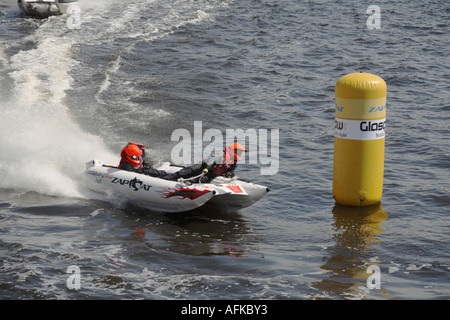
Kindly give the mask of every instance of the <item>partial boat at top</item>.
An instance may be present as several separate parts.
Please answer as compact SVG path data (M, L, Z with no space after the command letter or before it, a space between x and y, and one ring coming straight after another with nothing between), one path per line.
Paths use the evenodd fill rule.
M69 7L71 5L78 2L78 0L18 0L18 6L28 15L30 15L43 18L55 15L66 14Z

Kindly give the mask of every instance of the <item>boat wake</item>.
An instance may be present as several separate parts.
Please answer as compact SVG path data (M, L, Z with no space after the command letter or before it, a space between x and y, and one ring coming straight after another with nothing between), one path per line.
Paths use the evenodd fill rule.
M113 1L79 2L82 13L82 29L74 31L67 28L65 16L54 16L32 24L37 26L31 33L12 42L20 49L0 50L0 80L7 85L0 90L2 116L0 120L0 188L30 191L53 196L82 197L82 174L87 160L97 158L109 163L118 163L119 157L108 149L107 143L114 146L118 143L105 140L97 130L95 135L88 132L83 121L92 117L99 105L108 104L103 99L119 86L123 86L120 76L123 55L140 43L147 42L169 35L177 28L189 23L197 23L208 18L208 12L216 3L193 4L189 1L176 1L177 5L172 5L163 1L131 1L124 6L122 1ZM102 80L91 84L85 89L97 91L92 101L75 101L67 102L67 92L72 91L84 97L84 88L74 88L74 82L92 76L90 72L105 75ZM80 50L83 46L114 49L109 53L100 53L113 58L107 65L97 66L93 72L90 60L85 60ZM14 45L4 42L8 48ZM119 101L126 105L130 101ZM110 136L110 131L102 135ZM133 111L138 107L132 104ZM118 40L122 45L117 47Z
M7 77L12 83L10 91L1 93L0 144L0 188L33 191L47 195L75 197L81 196L78 187L79 175L83 170L85 159L97 154L111 158L110 154L100 138L83 132L74 120L65 102L66 93L71 87L72 79L69 72L76 63L72 58L72 41L58 35L52 35L46 32L51 26L52 20L43 24L33 36L37 44L28 50L22 50L9 58L3 57L3 64L7 66Z

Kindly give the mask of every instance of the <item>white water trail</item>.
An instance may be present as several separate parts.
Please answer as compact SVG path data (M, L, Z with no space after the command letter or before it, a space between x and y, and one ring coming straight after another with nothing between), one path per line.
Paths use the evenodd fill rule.
M2 115L0 119L0 188L28 191L32 191L53 196L82 197L81 178L86 162L94 158L117 162L117 158L110 153L100 138L85 132L74 121L66 104L66 91L71 88L72 82L70 71L76 62L71 58L72 45L69 39L52 34L46 30L38 30L35 35L37 45L29 50L20 51L9 59L9 77L12 82L12 92L0 92L0 108ZM39 28L44 28L53 21L49 21Z
M81 197L83 193L81 178L87 161L97 158L107 163L118 163L119 157L108 150L101 138L83 131L73 118L66 102L66 92L72 88L71 70L78 62L72 58L72 50L80 43L87 42L99 45L103 42L114 41L121 39L130 39L124 47L119 49L106 74L104 82L100 84L93 107L115 82L115 76L120 70L122 53L131 50L141 41L149 41L169 35L178 28L188 23L199 23L209 17L209 11L217 3L184 1L175 1L174 4L159 0L131 1L124 6L122 1L116 0L87 1L83 0L80 4L82 14L81 19L81 29L76 32L69 32L63 18L53 17L39 25L35 32L22 39L18 39L15 43L22 45L36 44L33 48L21 51L9 57L4 50L0 50L0 82L8 85L0 89L0 188L24 191L32 191L53 196ZM5 87L9 88L7 93Z

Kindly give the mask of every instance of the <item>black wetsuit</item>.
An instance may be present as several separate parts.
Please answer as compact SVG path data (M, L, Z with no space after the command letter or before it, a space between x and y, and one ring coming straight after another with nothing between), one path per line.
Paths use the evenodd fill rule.
M182 178L186 179L198 176L202 173L204 169L208 169L208 172L203 176L199 178L194 180L196 183L200 181L204 183L208 183L210 182L219 175L217 171L213 170L218 164L214 162L210 163L203 162L200 164L195 164L191 166L184 167L177 172L171 174L174 179ZM234 177L234 172L238 164L234 164L229 167L223 175L227 177ZM169 181L173 179L167 178Z
M180 177L177 173L171 174L173 173L167 173L167 172L163 170L159 170L149 167L151 166L145 165L143 168L139 169L135 169L132 164L128 163L129 162L122 161L119 166L118 168L123 170L135 172L141 174L149 175L149 176L161 178L167 180L176 180Z

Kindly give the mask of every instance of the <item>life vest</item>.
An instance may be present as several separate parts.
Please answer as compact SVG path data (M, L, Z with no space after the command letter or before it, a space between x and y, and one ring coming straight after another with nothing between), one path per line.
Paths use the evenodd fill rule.
M220 176L225 175L228 170L230 167L228 164L224 163L220 164L216 164L211 168L210 172L215 176Z
M232 166L235 166L239 159L237 157L233 152L233 154L232 158L230 153L229 152L227 157L227 152L225 152L222 163L215 163L213 167L210 170L211 174L215 176L221 176L225 175ZM231 161L230 157L231 158L233 159Z

